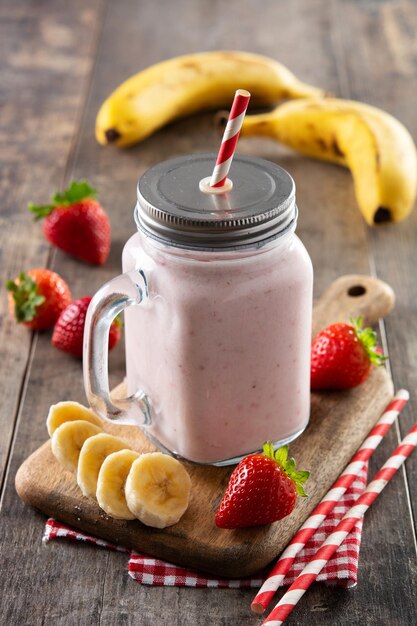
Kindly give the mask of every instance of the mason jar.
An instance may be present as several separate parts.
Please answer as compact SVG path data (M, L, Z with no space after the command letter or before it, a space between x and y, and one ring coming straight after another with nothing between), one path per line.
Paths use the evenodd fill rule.
M124 246L122 262L124 273L103 286L91 301L86 323L84 363L86 393L91 406L104 418L141 426L147 436L163 450L194 462L222 465L234 463L247 454L261 449L266 440L280 445L291 441L301 434L308 424L310 409L310 359L313 271L309 255L295 232L297 217L294 181L286 171L269 161L245 156L236 156L231 167L229 191L212 194L204 180L213 168L216 156L204 154L181 157L160 163L146 172L138 183L135 216L137 230ZM117 403L110 398L107 373L107 338L111 321L124 309L127 399Z

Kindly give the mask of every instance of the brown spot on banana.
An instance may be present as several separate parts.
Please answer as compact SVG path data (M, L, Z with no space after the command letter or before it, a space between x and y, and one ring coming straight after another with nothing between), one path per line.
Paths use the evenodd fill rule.
M343 158L346 156L342 149L340 147L336 137L335 137L332 142L331 145L332 150L334 154L338 157L342 157Z
M378 149L376 149L375 156L375 163L376 171L378 172L380 169L381 164L381 160L380 153Z
M199 70L200 69L198 65L195 61L189 60L182 62L182 67L185 68L191 69L195 69Z
M291 94L289 90L284 88L281 91L281 97L283 100L292 98L291 97Z
M392 220L391 210L385 207L380 206L376 211L374 215L374 220L373 220L375 224L388 222Z
M105 136L108 143L114 143L120 139L122 135L121 134L118 130L114 128L110 128L105 131Z
M328 147L325 141L320 137L316 137L316 142L320 149L324 151L325 153L328 149Z
M255 115L247 115L244 120L241 130L241 136L266 136L280 140L280 137L278 133L278 127L275 122L274 111Z

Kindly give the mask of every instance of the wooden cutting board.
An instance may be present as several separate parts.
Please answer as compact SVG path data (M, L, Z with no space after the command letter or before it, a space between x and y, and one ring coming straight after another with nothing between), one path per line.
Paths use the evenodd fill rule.
M228 481L232 468L218 468L185 463L192 480L192 495L189 508L178 524L163 530L146 527L138 521L122 521L109 518L93 500L83 496L77 485L74 475L62 468L52 454L49 441L39 448L22 464L16 476L16 489L23 501L48 515L79 529L124 546L185 566L227 577L239 577L252 574L266 566L280 553L347 464L393 395L393 384L385 369L375 368L365 384L346 392L313 393L310 424L304 433L290 447L291 453L297 460L298 467L310 470L311 476L307 484L308 498L299 498L294 511L290 516L269 526L235 531L218 529L214 523L214 515ZM315 306L313 329L314 333L333 321L346 321L352 316L362 315L366 324L373 324L391 310L394 300L393 292L388 285L366 276L344 276L331 285ZM155 450L139 428L107 424L106 430L125 439L132 448L140 452ZM124 394L123 384L115 391L115 395Z

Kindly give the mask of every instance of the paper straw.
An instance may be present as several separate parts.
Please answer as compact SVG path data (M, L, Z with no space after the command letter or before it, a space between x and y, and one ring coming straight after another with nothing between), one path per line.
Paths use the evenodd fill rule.
M210 187L223 187L226 181L227 177L233 158L243 121L248 105L250 98L250 92L240 89L236 91L229 117L223 136L213 173L210 180Z
M308 541L349 487L360 472L363 466L370 458L409 399L409 392L403 389L394 396L393 400L389 403L377 424L373 427L367 437L346 468L295 535L282 554L251 604L251 609L257 613L263 613L273 596L285 577L300 550L305 547Z
M340 521L333 533L328 536L313 558L306 566L263 623L263 626L280 626L285 620L320 572L342 543L355 525L363 516L394 475L417 445L417 422L378 472L373 480L359 497L356 502Z

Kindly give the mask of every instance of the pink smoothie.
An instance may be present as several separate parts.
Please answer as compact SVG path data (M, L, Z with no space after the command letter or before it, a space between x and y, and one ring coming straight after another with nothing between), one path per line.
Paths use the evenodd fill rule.
M294 233L288 233L258 249L216 252L177 249L160 244L138 232L126 244L123 254L123 272L143 268L149 283L149 300L142 305L125 310L127 374L129 394L143 389L152 405L153 419L151 432L164 446L190 460L209 463L242 455L260 449L266 440L284 442L296 437L307 425L310 408L309 386L313 272L310 259L302 243Z

